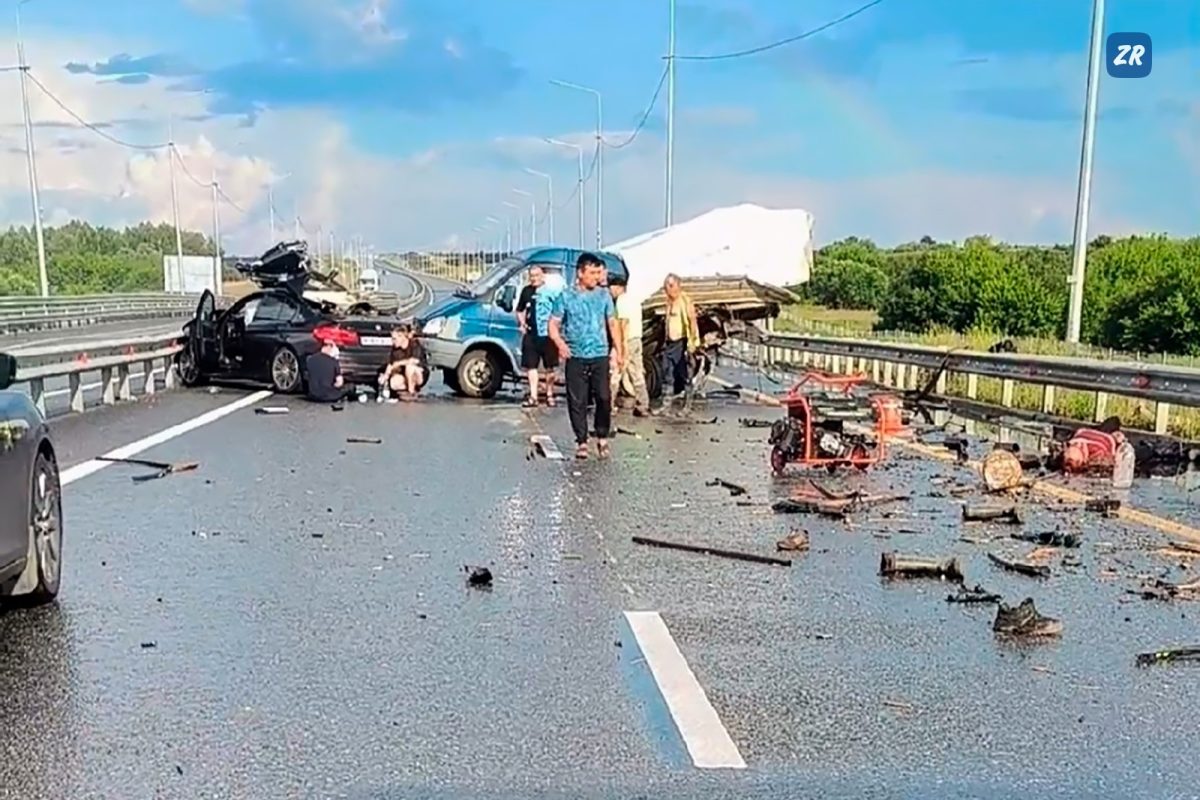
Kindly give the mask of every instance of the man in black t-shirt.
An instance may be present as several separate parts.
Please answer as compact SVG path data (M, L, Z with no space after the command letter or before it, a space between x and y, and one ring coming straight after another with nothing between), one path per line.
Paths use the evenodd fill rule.
M405 325L392 330L392 348L390 352L388 362L380 376L381 398L388 399L387 395L404 393L407 398L416 399L418 392L425 382L425 377L428 373L428 365L425 349L410 327Z
M327 403L337 403L343 400L349 391L345 384L341 372L337 345L329 341L323 341L320 351L307 357L306 362L307 396L309 400Z
M515 311L522 336L521 345L521 367L526 370L529 384L529 394L524 405L534 408L538 403L539 381L544 387L548 405L554 406L553 386L555 370L558 365L558 352L546 332L539 332L537 321L537 294L545 279L543 269L534 265L529 271L529 282L521 291Z

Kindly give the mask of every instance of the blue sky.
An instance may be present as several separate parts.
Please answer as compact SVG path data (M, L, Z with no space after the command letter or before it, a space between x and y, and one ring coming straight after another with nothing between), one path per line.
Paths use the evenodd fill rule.
M381 247L426 247L454 238L470 240L485 217L511 214L503 202L527 203L513 188L542 194L545 185L524 172L526 166L553 174L558 239L575 237L574 154L541 142L548 135L586 144L595 119L592 97L551 85L553 78L589 85L603 92L607 137L623 142L642 116L663 68L667 31L667 0L163 0L159 3L34 0L23 7L28 51L35 75L75 110L129 142L164 140L169 112L185 159L205 182L212 170L238 206L224 209L231 236L248 248L266 238L266 180L284 174L274 193L282 218L298 212L305 226L364 236ZM1069 238L1079 150L1091 0L886 0L816 37L752 57L678 62L676 219L744 200L813 210L821 241L855 233L888 242L982 234L1048 242ZM1200 6L1186 0L1108 0L1107 31L1146 31L1154 40L1154 73L1145 80L1102 79L1094 205L1094 231L1200 233ZM64 124L38 130L39 170L60 218L80 214L105 223L170 213L163 187L165 157L120 148L77 128L41 98L33 109L38 120ZM803 32L861 7L867 0L678 0L678 52L683 56L737 51ZM605 240L612 241L658 226L663 218L665 92L630 146L606 151ZM4 221L24 223L23 167L18 159L2 185ZM181 198L189 220L207 219L207 195L196 185ZM0 84L17 107L16 80ZM91 136L95 146L71 149Z

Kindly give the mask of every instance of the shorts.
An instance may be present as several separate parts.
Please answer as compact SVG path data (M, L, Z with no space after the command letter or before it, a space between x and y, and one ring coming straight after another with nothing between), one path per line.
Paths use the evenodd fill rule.
M559 363L559 356L557 348L550 338L530 333L523 335L521 346L521 367L526 370L542 368L549 369L556 369Z

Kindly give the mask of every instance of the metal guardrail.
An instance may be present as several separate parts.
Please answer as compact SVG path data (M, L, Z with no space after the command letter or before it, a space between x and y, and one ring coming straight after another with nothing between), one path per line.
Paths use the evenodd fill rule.
M196 306L199 296L188 294L149 292L130 294L64 296L46 298L18 296L0 297L0 334L14 332L128 320L166 318L191 315Z
M796 363L837 372L865 372L877 383L903 389L918 388L944 364L935 392L945 394L949 375L966 375L966 398L977 399L979 376L1001 381L1001 405L1011 406L1016 384L1032 384L1042 387L1041 411L1053 413L1056 387L1094 393L1096 422L1107 416L1108 399L1112 394L1155 403L1155 433L1165 434L1168 430L1171 405L1200 408L1200 370L1159 364L1006 353L988 353L922 345L821 336L769 333L739 341L744 354L753 354L760 363Z

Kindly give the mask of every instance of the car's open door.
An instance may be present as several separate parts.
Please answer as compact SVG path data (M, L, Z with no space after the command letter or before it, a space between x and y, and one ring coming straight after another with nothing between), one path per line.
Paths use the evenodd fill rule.
M191 347L195 362L203 370L210 369L217 364L219 350L217 340L217 330L215 298L212 292L206 289L199 300L190 334L188 345Z

